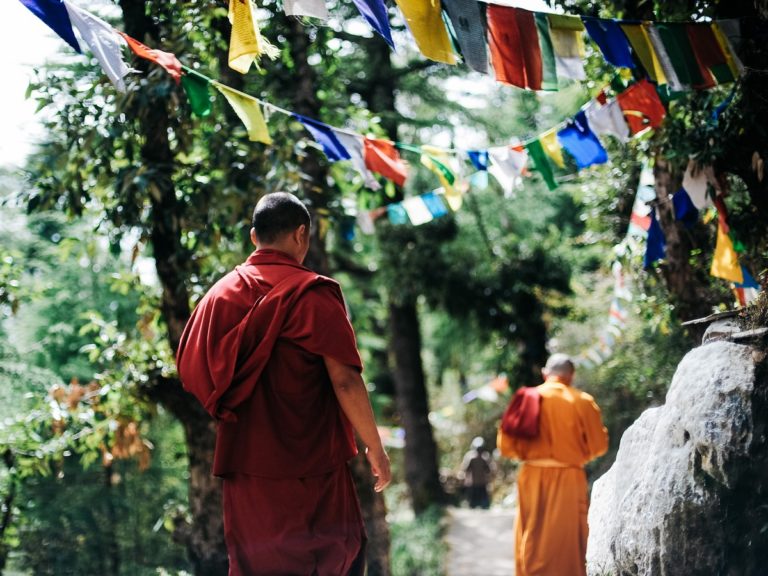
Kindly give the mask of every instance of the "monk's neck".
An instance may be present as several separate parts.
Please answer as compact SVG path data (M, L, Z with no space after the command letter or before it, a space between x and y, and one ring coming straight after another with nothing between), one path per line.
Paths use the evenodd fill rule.
M258 245L256 252L260 254L277 253L290 259L294 261L299 264L301 264L297 257L293 255L290 251L276 245Z
M565 386L570 386L571 383L564 379L558 376L551 376L547 378L546 377L545 384L559 384Z

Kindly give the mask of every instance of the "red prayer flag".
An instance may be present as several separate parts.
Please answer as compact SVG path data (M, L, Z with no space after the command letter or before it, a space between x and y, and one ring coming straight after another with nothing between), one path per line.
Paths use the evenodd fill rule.
M541 90L543 73L541 52L534 14L524 9L489 4L487 10L488 32L488 41L491 52L493 66L497 80L522 88Z
M692 23L687 25L687 30L690 43L702 74L706 81L706 87L712 87L715 83L711 71L714 71L720 82L731 81L733 77L728 66L728 60L712 28L711 23Z
M177 84L179 84L182 76L181 63L173 53L166 52L148 47L142 43L123 32L118 32L125 38L133 52L140 57L155 62L161 66L173 77Z
M666 114L666 111L653 85L644 78L617 96L621 109L623 110L632 134L636 134L650 127L654 128L660 126Z
M407 177L407 166L401 158L394 145L391 141L379 139L366 138L364 140L364 158L365 164L368 169L381 175L391 180L400 186L403 186Z

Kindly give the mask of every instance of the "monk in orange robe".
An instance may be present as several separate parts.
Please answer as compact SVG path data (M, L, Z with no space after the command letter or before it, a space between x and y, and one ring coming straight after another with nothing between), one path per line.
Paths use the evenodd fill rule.
M362 375L362 365L339 284L302 266L309 247L310 217L306 207L292 194L276 193L263 196L254 210L251 235L256 251L242 264L218 281L197 305L185 329L177 353L177 368L185 389L194 394L218 424L212 474L223 478L224 526L230 565L229 576L332 576L364 574L365 530L347 461L357 453L354 431L359 434L377 481L374 488L381 492L390 481L389 460L381 442Z
M586 576L586 555L588 532L587 520L588 504L586 476L583 467L585 463L605 453L608 446L607 431L602 422L600 409L590 395L571 387L575 369L573 363L565 354L555 354L550 357L543 371L545 382L536 388L540 395L539 430L535 438L512 437L499 430L498 443L502 455L521 460L522 465L518 475L518 507L515 525L515 550L516 576Z

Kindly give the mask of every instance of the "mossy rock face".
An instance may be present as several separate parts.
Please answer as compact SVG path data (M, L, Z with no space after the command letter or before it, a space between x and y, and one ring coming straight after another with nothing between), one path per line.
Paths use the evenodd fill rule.
M625 432L613 467L594 484L589 518L590 534L588 549L589 574L596 575L608 574L635 575L684 574L689 576L726 574L741 575L763 574L768 561L768 371L765 352L755 347L715 340L688 353L678 367L664 405L647 411Z

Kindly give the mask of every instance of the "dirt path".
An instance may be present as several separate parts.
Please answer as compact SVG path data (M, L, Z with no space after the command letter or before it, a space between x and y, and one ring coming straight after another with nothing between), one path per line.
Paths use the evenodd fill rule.
M514 515L512 510L500 509L487 510L459 508L451 508L449 512L449 527L447 533L447 540L449 547L449 556L447 564L447 576L514 576L513 531Z

